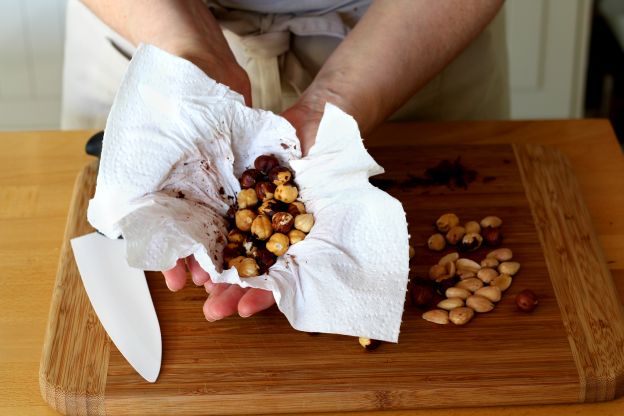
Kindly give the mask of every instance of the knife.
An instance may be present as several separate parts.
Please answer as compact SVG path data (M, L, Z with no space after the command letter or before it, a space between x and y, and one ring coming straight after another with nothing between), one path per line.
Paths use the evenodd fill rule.
M89 299L101 323L114 344L134 369L147 381L155 382L160 372L162 353L162 345L160 328L144 273L143 271L129 266L125 258L126 240L113 240L95 232L71 240L71 244L78 269Z

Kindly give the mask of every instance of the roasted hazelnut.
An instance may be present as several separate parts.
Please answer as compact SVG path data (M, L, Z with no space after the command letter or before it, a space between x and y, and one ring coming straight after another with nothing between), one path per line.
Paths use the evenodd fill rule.
M518 309L523 312L531 312L535 309L538 304L538 299L534 292L528 289L526 289L517 294L516 299L516 304Z
M251 227L251 233L260 240L265 240L269 238L273 232L271 221L266 215L260 214L253 221Z
M437 282L436 283L437 289L441 294L445 294L447 289L451 288L449 287L454 287L460 280L458 276L452 276L447 278L446 278Z
M287 168L283 166L277 166L270 170L268 174L269 179L273 184L278 185L282 185L288 183L292 178L292 172Z
M410 292L410 296L412 303L415 307L424 308L431 306L434 298L435 290L435 286L431 280L425 279L414 279L411 286Z
M305 214L306 212L305 207L303 203L299 201L294 201L288 205L288 212L295 217L300 214Z
M381 345L381 341L367 338L359 337L359 344L364 348L369 351L375 350L377 348Z
M236 229L232 229L228 234L227 238L228 242L238 244L236 245L241 245L245 240L245 235L240 231Z
M474 221L468 221L464 226L466 233L480 233L481 229L481 228L478 222Z
M289 244L289 239L286 235L279 233L274 233L269 239L269 240L266 244L266 249L277 256L281 256L288 250Z
M460 226L454 226L448 231L446 235L446 239L449 244L454 245L458 243L463 237L466 233L465 228Z
M483 238L484 243L488 246L493 247L498 247L502 244L503 240L503 235L500 227L492 228L494 227L486 227L482 229L481 234Z
M416 253L414 247L410 245L409 246L408 251L408 255L410 260L414 257Z
M270 218L276 213L282 211L280 205L282 205L282 203L271 199L272 200L267 200L262 203L258 209L258 212L267 216Z
M237 270L240 277L249 277L258 276L259 272L259 268L257 262L252 258L247 257L233 265Z
M446 244L446 242L445 238L442 234L436 233L429 237L427 244L429 249L435 251L441 251L445 248Z
M243 189L254 188L258 179L263 175L259 170L255 169L246 169L242 174L240 178L240 184Z
M301 231L296 229L291 229L288 234L289 240L291 245L295 244L305 239L306 234Z
M258 201L255 189L243 189L238 193L237 197L237 201L239 209L249 208L255 206L258 202Z
M264 273L276 262L276 256L264 248L258 248L253 252L253 256L258 264L261 272Z
M247 258L243 256L237 256L237 257L230 259L227 262L229 268L235 267L243 261L243 260Z
M448 232L451 228L459 225L460 223L458 216L452 213L447 213L440 216L436 222L436 226L439 231L443 233Z
M258 200L265 201L273 199L276 186L269 182L264 181L262 182L258 182L255 186L255 190Z
M296 216L294 220L294 227L299 230L305 233L309 232L314 224L314 218L312 214L307 213L305 214L301 214Z
M291 203L295 201L298 195L298 191L296 187L288 184L278 185L274 193L274 197L278 200L287 203Z
M279 212L272 216L271 223L274 231L285 234L289 232L292 228L294 224L294 217L290 214L286 212Z
M459 250L464 252L473 251L477 249L481 246L483 239L480 234L472 233L467 233L462 239L458 246Z
M256 218L256 213L249 209L243 209L237 211L235 215L235 219L236 227L240 230L245 232L250 231L253 220Z
M229 243L224 247L223 252L223 259L227 264L231 260L237 257L242 256L243 252L243 248L238 244L234 243Z
M502 226L502 219L496 216L487 216L481 220L480 224L482 228L497 228Z
M254 163L254 167L258 170L266 174L275 167L279 165L279 161L275 156L271 155L261 155L255 159Z

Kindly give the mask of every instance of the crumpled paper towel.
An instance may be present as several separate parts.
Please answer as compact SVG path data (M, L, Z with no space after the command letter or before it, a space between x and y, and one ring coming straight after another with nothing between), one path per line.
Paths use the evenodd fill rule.
M153 46L140 45L130 64L107 120L96 192L88 207L88 221L111 239L122 235L127 241L127 259L131 266L147 270L165 270L173 267L177 259L193 254L214 281L272 290L279 308L294 328L304 331L334 333L398 342L409 268L407 223L401 203L369 183L368 178L384 171L365 150L355 120L333 105L326 105L315 143L305 158L301 158L299 142L292 126L284 119L272 113L246 107L240 95L217 83L190 62L171 55ZM273 154L293 170L306 209L314 215L315 225L305 240L292 246L265 275L241 279L235 269L221 270L221 251L226 243L226 213L240 188L237 178L260 154Z

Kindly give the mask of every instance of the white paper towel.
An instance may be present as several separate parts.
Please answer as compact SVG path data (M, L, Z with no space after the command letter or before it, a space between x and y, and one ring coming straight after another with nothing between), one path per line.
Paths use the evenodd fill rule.
M127 241L128 264L146 270L165 270L173 267L177 259L193 254L215 282L225 282L271 290L279 307L294 328L304 331L334 333L398 342L409 268L407 223L401 203L370 184L367 178L384 171L365 150L355 119L328 103L320 124L316 140L307 157L301 159L299 143L292 126L284 119L270 112L245 107L241 96L213 80L191 63L148 45L141 45L134 56L119 90L107 122L96 192L89 205L88 218L91 224L110 238L116 238L121 234ZM315 225L304 241L292 246L265 275L241 279L235 269L221 270L221 251L226 242L226 213L240 187L237 178L260 154L273 154L293 169L303 202L315 218Z

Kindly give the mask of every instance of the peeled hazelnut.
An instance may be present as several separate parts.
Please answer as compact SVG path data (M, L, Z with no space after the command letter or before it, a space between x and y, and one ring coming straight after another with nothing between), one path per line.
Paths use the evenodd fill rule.
M481 232L481 228L478 222L474 221L468 221L464 226L466 233L475 233L479 234Z
M294 201L288 205L288 212L295 217L300 214L305 214L306 212L305 207L303 203L299 201Z
M503 292L508 289L511 285L513 280L511 276L505 274L501 274L493 279L490 283L490 286L495 286L499 288Z
M259 268L257 262L252 258L247 257L233 265L237 270L240 277L249 277L258 276L259 272Z
M253 252L253 256L258 264L261 272L264 273L276 262L276 256L270 252L266 249L258 248Z
M502 219L496 216L487 216L481 220L480 224L482 228L486 228L490 227L493 228L497 228L502 226Z
M381 341L367 338L359 337L359 344L364 348L369 351L374 350L380 346L381 345Z
M278 200L287 203L291 203L295 201L298 195L298 191L296 187L288 184L278 185L274 193L274 197Z
M449 214L444 214L437 219L436 223L436 227L440 232L445 233L449 231L453 227L458 226L460 222L458 216L452 213L447 213Z
M242 174L240 180L240 184L243 189L254 188L258 179L263 175L259 170L255 169L246 169Z
M272 224L270 219L266 216L260 213L253 221L251 227L251 233L260 240L265 240L269 238L273 232Z
M487 254L485 258L494 258L500 262L503 262L511 260L513 256L513 254L511 250L507 248L501 248L494 250Z
M255 206L258 202L256 191L253 189L243 189L238 193L237 197L237 201L239 209L242 209Z
M294 220L294 227L299 230L305 233L309 232L314 224L314 218L312 214L306 213L308 214L301 214L296 216Z
M449 320L456 325L463 325L469 322L473 318L474 314L474 309L467 307L459 307L449 312Z
M255 212L248 209L243 209L237 211L235 215L235 222L238 229L245 232L250 231L252 223L256 216Z
M438 309L433 309L422 314L422 318L427 321L437 324L448 324L449 320L449 314L446 310Z
M517 273L520 268L520 263L516 262L510 262L512 261L507 262L499 263L498 270L501 274L506 274L512 276L513 276Z
M291 245L295 244L305 239L306 234L299 230L293 229L288 232L289 241Z
M255 186L255 190L258 200L265 201L273 199L275 190L276 189L275 185L269 182L262 181L264 182L258 182Z
M272 169L276 166L278 166L279 162L275 156L271 155L262 155L258 156L254 162L254 167L258 170L266 174Z
M480 234L474 233L468 233L464 235L464 236L458 246L459 250L464 252L473 251L477 249L481 246L483 239Z
M482 296L477 295L473 295L466 299L466 306L470 307L476 312L481 313L485 313L490 311L494 309L494 304L488 299Z
M482 229L481 234L483 238L484 243L488 246L493 247L498 247L502 244L503 240L503 235L500 227L493 228L491 227L486 227Z
M456 252L452 252L442 257L438 262L438 264L443 265L448 262L454 262L459 259L459 254Z
M289 244L289 239L286 235L279 233L274 233L269 239L269 240L266 244L266 249L277 256L281 256L288 250Z
M500 274L494 269L490 268L481 268L477 273L477 277L485 283L488 284L496 277Z
M446 244L446 242L445 237L441 234L437 233L439 234L433 234L433 235L429 237L427 244L429 249L435 251L441 251L445 248Z
M499 265L499 261L496 259L492 257L486 257L485 259L481 261L481 267L484 267L495 268Z
M516 299L516 303L517 307L520 311L527 312L531 312L535 309L539 302L535 293L528 289L526 289L517 294Z
M288 168L281 166L276 166L268 172L268 176L270 181L275 185L282 185L288 183L292 178L292 172Z
M500 289L498 287L494 286L487 286L479 289L475 292L475 295L480 296L482 296L495 303L501 300L502 293Z
M243 260L247 258L243 256L237 256L237 257L230 259L227 262L229 268L235 267L243 261Z
M434 298L435 292L435 288L433 282L430 280L416 278L412 283L410 289L410 297L413 305L420 308L428 307L432 302Z
M245 240L245 235L240 231L236 229L232 229L228 234L227 238L228 242L237 244L238 245L242 244Z
M466 233L465 228L460 226L454 226L448 231L446 235L446 239L448 243L454 245L458 243L463 237Z
M289 232L292 228L294 223L294 219L292 215L286 212L279 212L272 216L271 223L274 231L285 234Z

